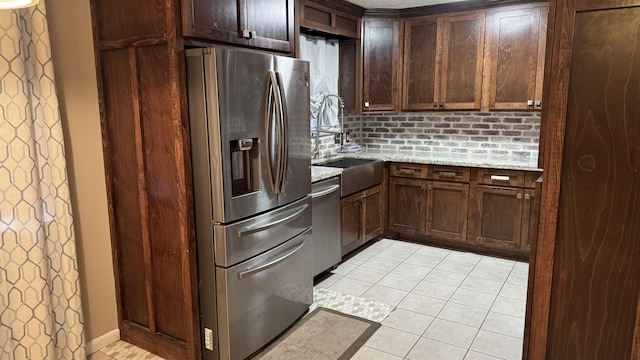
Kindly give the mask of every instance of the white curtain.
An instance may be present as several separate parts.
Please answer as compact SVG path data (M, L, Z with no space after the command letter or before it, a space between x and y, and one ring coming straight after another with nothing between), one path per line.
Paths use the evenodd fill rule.
M323 109L320 109L321 102L324 95L331 94L338 94L339 64L339 43L335 40L327 40L321 37L317 37L301 34L300 51L300 58L310 62L311 118L311 128L313 132L316 128L319 121L321 130L325 130L334 129L339 126L338 114L338 100L334 97L328 98Z
M63 134L55 88L44 2L37 6L19 10L0 10L0 121L0 360L45 359L85 359L83 325L77 263L64 149Z

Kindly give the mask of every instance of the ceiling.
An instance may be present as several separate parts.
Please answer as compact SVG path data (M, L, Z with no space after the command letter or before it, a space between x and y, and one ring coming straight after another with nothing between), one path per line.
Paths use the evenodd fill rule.
M399 9L410 8L414 7L435 5L439 4L463 1L465 0L347 0L347 1L355 4L367 9Z

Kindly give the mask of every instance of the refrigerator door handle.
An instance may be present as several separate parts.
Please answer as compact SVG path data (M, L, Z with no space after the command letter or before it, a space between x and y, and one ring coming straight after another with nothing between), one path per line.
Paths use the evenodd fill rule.
M282 161L280 169L280 177L279 190L280 192L284 191L284 186L288 164L289 151L288 144L288 114L286 106L286 101L285 92L282 79L280 72L276 72L276 77L278 88L278 99L280 103L280 108L281 112L280 115L281 131L282 133L280 146L279 148L281 152Z
M282 159L282 153L280 149L281 137L281 127L280 114L281 112L279 104L277 82L273 71L268 72L265 114L265 135L267 151L267 169L272 186L273 192L277 194L279 190L281 172L280 171ZM276 128L276 141L277 154L272 154L272 143L271 135L274 124ZM276 168L274 172L274 159ZM275 115L276 121L274 122L274 117Z

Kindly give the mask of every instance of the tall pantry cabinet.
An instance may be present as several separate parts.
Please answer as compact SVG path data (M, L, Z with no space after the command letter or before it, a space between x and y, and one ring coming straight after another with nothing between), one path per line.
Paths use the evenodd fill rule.
M535 253L532 306L527 322L530 329L527 359L640 359L640 235L640 0L557 0L550 3L552 42L548 83L545 88L548 105L543 117L547 120L540 230Z
M168 359L200 359L200 334L189 136L184 61L185 44L230 44L290 54L294 48L294 29L293 0L236 1L168 0L91 0L99 88L100 104L113 256L121 338Z

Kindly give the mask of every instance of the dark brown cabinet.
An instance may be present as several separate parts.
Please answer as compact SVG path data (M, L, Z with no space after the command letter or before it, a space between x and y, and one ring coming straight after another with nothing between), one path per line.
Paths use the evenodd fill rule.
M466 241L467 212L469 191L469 184L456 182L464 179L468 180L468 170L451 167L432 167L424 165L406 164L392 164L389 182L389 229L397 233L412 235L424 235L436 238L457 241ZM435 181L426 179L445 179L449 181Z
M291 54L294 50L294 0L225 0L221 1L203 0L183 0L183 32L184 36L271 50Z
M404 40L402 106L403 110L466 109L480 109L481 104L485 16L482 12L439 17L433 16L404 21Z
M474 243L490 247L513 250L519 250L520 246L523 208L523 190L521 189L482 185L478 185L473 188L470 202L471 208L469 226L469 240Z
M426 225L425 221L427 212L427 202L426 181L422 180L394 177L390 177L389 182L389 212L388 226L390 230L404 234L420 234L426 232Z
M426 230L427 235L438 238L454 241L466 241L467 234L467 214L469 194L469 184L456 183L439 181L430 181L427 187L428 193L427 223Z
M399 111L399 83L401 50L400 45L400 29L399 20L364 19L363 25L363 111Z
M342 251L342 256L359 247L368 241L382 234L382 207L381 186L379 185L348 196L341 199Z
M477 169L477 178L472 181L469 205L469 221L468 238L469 242L492 248L529 252L531 241L535 241L537 229L539 203L534 189L536 177L540 174L533 172L527 173L520 171L481 169Z
M476 250L480 247L490 252L494 249L499 249L501 255L508 255L521 258L530 251L532 241L536 241L538 224L540 183L535 182L541 173L526 171L479 169L450 166L393 163L389 165L387 236L406 236L412 240L441 242L450 246L461 244L471 250Z
M485 62L486 66L485 71L488 75L488 80L485 88L488 93L483 101L485 106L492 110L514 110L541 109L545 49L548 6L541 6L537 5L508 10L488 11L486 19L486 34L487 50Z

